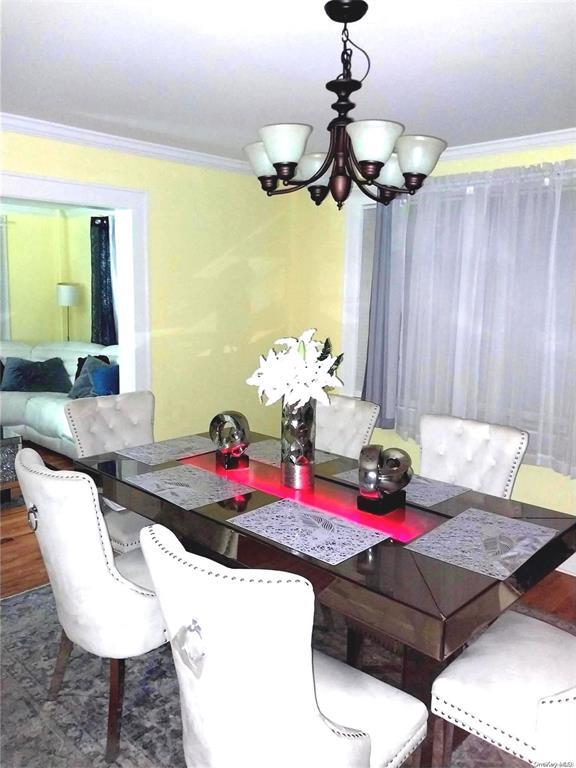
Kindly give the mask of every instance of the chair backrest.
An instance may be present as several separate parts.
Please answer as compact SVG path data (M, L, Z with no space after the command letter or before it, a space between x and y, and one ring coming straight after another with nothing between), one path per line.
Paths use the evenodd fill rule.
M141 545L163 613L170 640L179 683L186 766L201 768L259 768L328 765L349 766L329 744L333 733L319 711L315 699L311 644L314 598L311 583L296 575L276 571L232 569L185 551L172 532L160 525L153 525L141 531ZM339 743L340 752L346 749L344 743Z
M420 423L421 455L420 475L456 484L499 497L510 498L517 473L528 444L528 433L517 428L490 424L472 420L442 415L422 415Z
M153 442L154 407L155 403L153 392L148 391L136 391L117 395L81 398L69 401L64 408L78 455L80 458Z
M316 406L316 448L322 450L352 458L357 459L363 446L369 444L380 410L380 406L371 402L346 396L330 394L330 406L325 406L318 402Z
M60 622L69 639L88 651L104 657L124 658L146 652L161 643L163 626L159 606L154 594L125 579L115 567L112 549L98 501L98 494L93 480L83 473L71 471L54 471L46 467L38 453L26 447L18 453L15 462L16 472L32 525L36 525L36 535L53 592Z

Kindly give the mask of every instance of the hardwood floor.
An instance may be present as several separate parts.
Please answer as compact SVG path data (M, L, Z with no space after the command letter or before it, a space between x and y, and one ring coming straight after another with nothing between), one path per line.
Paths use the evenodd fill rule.
M26 509L23 504L2 504L0 516L0 597L6 597L46 583L48 580L34 534L28 526ZM576 623L576 578L572 576L555 571L543 580L522 598L523 602L541 611L554 614L564 621ZM53 469L68 469L73 465L70 459L37 446L33 446L42 456L45 462ZM12 492L15 498L18 493L17 489Z
M48 579L40 551L34 534L28 526L26 509L23 503L3 502L0 509L0 599L47 583ZM34 446L41 454L46 464L55 469L69 469L72 465L71 460L59 454ZM12 499L18 500L19 488L11 488Z

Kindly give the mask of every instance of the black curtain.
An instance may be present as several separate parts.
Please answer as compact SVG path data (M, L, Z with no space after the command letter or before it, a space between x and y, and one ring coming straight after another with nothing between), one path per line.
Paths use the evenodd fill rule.
M117 331L115 321L112 289L111 268L110 221L108 217L92 217L90 223L91 259L91 268L92 322L91 341L106 346L118 344Z

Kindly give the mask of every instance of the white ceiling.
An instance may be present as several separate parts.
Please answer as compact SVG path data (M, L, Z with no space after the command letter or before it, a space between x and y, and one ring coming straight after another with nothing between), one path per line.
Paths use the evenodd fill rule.
M308 144L309 151L326 149L326 125L335 113L329 108L334 98L323 85L340 73L340 26L330 21L323 11L324 0L186 0L2 0L2 111L10 113L237 159L243 145L257 139L257 127L274 122L308 122L316 128ZM354 95L356 119L377 117L403 122L408 132L441 136L454 146L562 129L576 125L576 3L571 0L410 0L371 0L366 18L350 27L350 37L369 52L373 66L361 91ZM361 53L354 53L353 74L361 78L366 67Z

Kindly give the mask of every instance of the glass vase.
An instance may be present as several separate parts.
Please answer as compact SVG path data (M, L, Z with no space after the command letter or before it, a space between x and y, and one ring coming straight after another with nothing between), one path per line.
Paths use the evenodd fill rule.
M281 423L281 462L282 484L297 489L311 488L314 483L315 461L315 412L316 400L311 400L303 406L287 405L283 400Z

